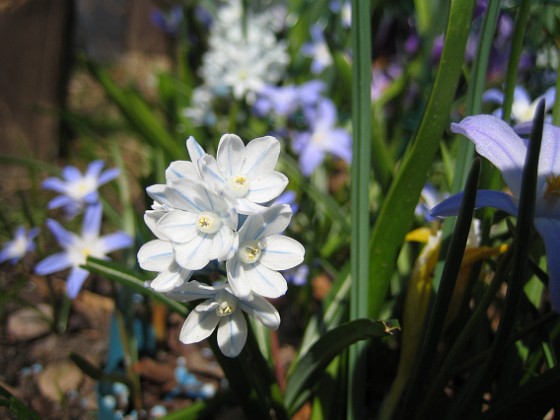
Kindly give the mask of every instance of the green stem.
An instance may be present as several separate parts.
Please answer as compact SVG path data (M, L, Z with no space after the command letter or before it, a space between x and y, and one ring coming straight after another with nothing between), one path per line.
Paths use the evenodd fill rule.
M371 166L371 49L370 1L352 0L352 48L354 60L352 72L352 104L353 150L351 193L352 206L351 213L352 220L351 229L351 268L352 286L350 300L350 320L369 316L368 301L369 269L368 243L370 230L369 223L369 189ZM364 418L366 370L365 351L366 345L363 341L350 347L349 352L348 385L348 399L347 414L348 418Z
M531 1L529 0L521 0L521 3L516 15L514 37L512 41L511 51L506 72L506 84L504 100L502 110L503 110L502 119L506 122L510 122L515 87L517 82L517 76L518 68L523 46L523 40L525 33L525 29L527 25L529 17L529 12Z

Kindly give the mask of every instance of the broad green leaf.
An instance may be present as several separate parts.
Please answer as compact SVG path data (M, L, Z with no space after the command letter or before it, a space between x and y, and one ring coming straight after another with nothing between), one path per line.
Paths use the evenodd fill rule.
M370 316L377 317L383 307L396 260L406 233L410 228L414 214L414 210L439 146L439 142L444 131L448 124L449 114L462 68L466 41L468 36L474 0L454 0L451 4L443 51L435 81L426 110L416 136L397 173L382 207L372 232L370 244L370 292Z
M383 337L392 335L400 329L398 321L394 320L384 321L376 321L368 319L358 319L342 325L327 332L318 340L310 348L302 357L294 368L288 379L284 398L286 407L289 415L293 415L311 395L314 386L326 367L335 356L352 344L358 341L376 337Z

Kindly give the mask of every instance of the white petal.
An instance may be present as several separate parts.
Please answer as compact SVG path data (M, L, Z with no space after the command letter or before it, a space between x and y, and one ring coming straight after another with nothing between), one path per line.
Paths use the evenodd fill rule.
M245 149L246 158L243 164L243 173L253 177L253 174L257 175L266 174L274 170L277 163L280 152L280 144L278 140L270 135L265 137L257 138L248 143Z
M146 188L146 191L151 198L155 201L161 204L167 204L168 200L166 196L166 185L164 184L155 184Z
M287 289L287 282L283 276L283 275L276 271L272 270L257 262L253 264L246 264L242 263L244 270L243 276L240 281L248 284L251 290L255 293L264 297L271 298L277 298L285 294Z
M170 207L173 208L183 210L189 212L198 213L205 210L199 206L198 195L199 190L196 185L200 185L184 179L177 179L179 180L170 181L169 185L166 190L166 195Z
M263 241L264 249L259 261L260 263L273 270L283 270L291 268L303 262L305 251L304 247L297 241L291 238L281 235L274 235L264 238Z
M165 173L166 178L168 181L172 181L180 179L186 179L192 182L200 182L200 179L196 165L191 162L187 161L175 161L170 164Z
M139 250L137 256L140 267L149 271L161 271L168 270L174 260L174 252L170 242L157 239L145 243Z
M210 262L210 251L212 247L212 235L198 234L191 241L179 244L173 244L176 262L183 267L190 270L198 270L203 268Z
M212 247L209 254L209 258L212 259L225 260L229 254L233 244L234 238L234 234L232 230L226 226L223 226L214 236L212 243Z
M180 341L186 344L198 342L205 339L210 336L218 324L219 318L215 312L216 311L200 312L195 309L190 312L181 329L179 337Z
M217 342L222 353L228 357L235 357L239 355L243 348L247 339L248 331L246 322L242 312L238 310L231 315L221 318L218 328L217 337Z
M163 271L150 283L150 287L155 290L159 292L166 292L174 289L180 286L185 282L188 281L192 274L190 270L181 269L177 270L169 270Z
M217 165L223 175L226 179L232 176L238 175L242 173L241 171L245 155L244 151L245 147L243 141L236 134L224 134L221 138L218 146L217 155Z
M251 294L251 288L248 282L245 281L244 277L244 273L243 264L239 261L237 256L226 261L226 267L228 282L231 288L234 295L241 299L248 299Z
M290 206L286 204L281 204L272 206L265 211L256 215L249 215L239 230L240 243L263 238L267 236L280 233L286 229L290 222L292 215L292 211Z
M173 242L182 243L190 241L199 233L195 223L196 223L197 214L179 210L173 210L162 216L157 225L158 230Z
M258 203L265 203L275 199L282 193L288 184L288 179L284 174L277 172L273 172L264 177L258 177L251 180L250 187L246 196L248 200Z
M174 289L170 292L165 294L170 298L182 302L190 302L196 300L205 299L209 299L205 302L214 302L214 297L216 294L216 292L219 288L206 285L195 280L184 283L178 288Z
M280 321L280 316L277 310L271 303L257 295L253 295L253 299L247 301L243 300L239 300L239 304L244 311L257 319L262 323L269 328L276 329L279 327Z

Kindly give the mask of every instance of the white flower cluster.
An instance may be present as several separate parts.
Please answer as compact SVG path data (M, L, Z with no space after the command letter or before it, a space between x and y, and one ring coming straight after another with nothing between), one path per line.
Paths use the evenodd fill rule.
M280 142L272 136L257 138L245 145L236 134L224 134L219 143L216 158L207 154L191 136L186 142L191 161L174 161L166 171L166 184L156 184L147 188L147 192L154 201L152 209L145 212L145 222L157 238L143 245L138 253L138 262L143 269L159 273L149 286L181 302L206 299L191 311L180 333L180 340L185 343L194 343L206 338L218 327L217 338L220 349L229 357L236 357L244 346L247 335L247 325L242 311L254 316L267 327L276 329L281 321L278 312L265 298L277 298L285 294L288 284L279 270L285 270L296 266L303 261L304 249L300 243L281 234L290 223L292 211L289 205L271 204L287 186L288 178L275 170L280 151ZM206 285L190 279L194 272L216 262L225 262L227 282L216 286Z
M219 8L210 30L209 41L209 50L204 54L200 74L204 82L194 90L194 97L207 99L202 103L196 102L184 112L196 122L203 125L212 113L208 97L231 95L236 99L244 99L249 103L253 103L259 90L267 84L275 84L282 78L289 59L286 42L277 40L276 31L279 22L283 22L282 9L272 8L260 13L244 10L240 0L229 0L224 6ZM196 108L202 108L203 118L194 118L202 112Z

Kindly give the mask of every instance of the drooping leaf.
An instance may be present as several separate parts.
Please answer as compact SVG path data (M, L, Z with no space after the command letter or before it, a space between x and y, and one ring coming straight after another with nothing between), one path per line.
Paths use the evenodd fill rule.
M289 415L293 415L310 396L314 385L326 367L335 356L352 344L360 340L390 336L401 329L397 320L381 321L376 321L368 319L358 319L342 325L327 332L303 355L293 370L287 382L284 400Z

